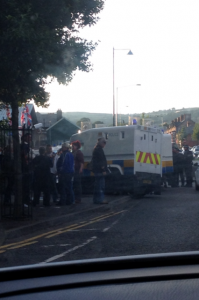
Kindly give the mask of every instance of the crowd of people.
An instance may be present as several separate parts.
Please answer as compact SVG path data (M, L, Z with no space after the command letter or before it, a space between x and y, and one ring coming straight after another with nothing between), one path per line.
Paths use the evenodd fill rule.
M70 144L66 142L62 144L62 147L55 155L52 151L52 146L47 144L46 148L42 147L39 148L39 155L32 160L31 165L33 172L33 194L34 192L33 206L39 205L39 199L42 191L43 193L43 206L50 206L50 198L52 197L54 203L59 206L81 203L82 193L81 177L83 172L84 164L84 157L81 149L81 143L77 140ZM95 180L93 202L97 204L103 204L107 203L104 199L105 176L107 171L107 161L103 149L106 144L106 140L103 138L99 138L97 143L93 150L92 161L92 170L95 176ZM58 183L56 182L58 177Z
M62 144L62 146L55 154L52 150L52 146L48 145L45 147L39 147L39 155L34 157L30 145L31 135L26 134L22 137L21 150L22 182L22 197L24 205L28 205L32 202L33 207L39 205L41 193L43 193L43 206L50 206L51 198L55 205L61 206L81 203L82 197L82 186L81 181L84 165L84 157L81 148L81 144L79 140L75 141L70 144L66 142ZM192 164L193 156L188 146L184 146L184 151L183 155L177 147L173 144L172 148L173 154L173 173L168 177L163 177L164 186L167 187L167 183L172 187L176 187L180 186L179 179L181 182L181 187L192 187ZM107 162L103 149L107 141L103 138L99 138L93 150L90 166L95 178L93 197L93 203L100 204L108 203L104 198L105 182L105 177L108 173ZM15 180L14 175L14 165L13 160L10 154L10 148L8 145L1 156L0 165L3 172L6 185L4 192L4 203L10 203ZM30 200L30 190L33 190L33 198ZM186 178L186 186L185 183L185 176Z
M71 145L66 142L62 144L62 148L58 150L56 154L52 152L52 146L47 144L46 148L42 147L39 148L39 156L37 156L32 160L31 164L33 171L33 194L34 192L33 207L40 203L39 202L41 192L43 192L43 206L50 206L50 198L52 197L54 203L59 206L82 203L81 202L82 191L81 186L81 175L83 171L84 162L84 158L82 153L80 149L82 144L78 141L74 141L72 144L72 153L71 150ZM58 177L58 183L56 182Z
M193 156L192 151L189 150L189 146L188 145L182 146L184 147L184 151L185 152L181 153L178 147L174 145L172 145L173 159L173 173L170 174L172 175L168 177L168 182L173 188L178 187L180 186L180 180L181 182L181 186L183 187L192 187L192 168ZM185 177L186 179L186 185L185 182Z
M35 156L30 146L31 142L31 138L30 134L25 134L20 145L22 177L22 196L23 204L26 208L31 202L33 206L37 206L40 202L41 192L43 195L43 206L51 206L51 198L55 205L59 206L75 204L81 203L82 197L82 186L81 181L84 165L84 157L82 151L80 150L81 146L80 140L75 141L70 144L66 142L62 144L62 146L55 154L52 150L52 146L48 144L44 147L39 147L39 155ZM95 147L94 148L92 158L92 170L95 176L95 180L93 202L97 204L107 203L104 199L104 193L105 181L104 176L107 171L107 163L103 149L106 144L106 140L102 138L99 138ZM4 203L7 204L11 203L11 196L14 191L15 176L14 175L14 165L11 153L11 147L7 146L1 154L0 168L4 175L5 188L4 193ZM32 190L33 197L30 197L30 191Z

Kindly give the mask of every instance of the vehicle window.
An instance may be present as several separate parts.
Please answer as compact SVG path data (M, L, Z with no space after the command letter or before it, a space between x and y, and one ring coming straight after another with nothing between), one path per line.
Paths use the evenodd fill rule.
M73 0L69 1L13 0L8 1L2 0L0 15L1 38L0 43L0 249L0 268L25 265L96 258L158 253L198 251L199 181L199 45L198 41L199 19L199 8L198 1L119 0Z

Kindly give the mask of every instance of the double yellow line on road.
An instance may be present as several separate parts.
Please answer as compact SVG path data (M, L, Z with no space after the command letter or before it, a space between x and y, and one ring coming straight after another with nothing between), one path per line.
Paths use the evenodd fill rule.
M1 246L0 247L0 253L3 253L8 250L11 250L27 246L38 242L37 239L39 239L43 237L47 238L51 238L58 235L77 229L81 228L100 221L113 216L121 213L125 211L123 209L122 211L109 213L109 214L102 215L94 218L89 221L80 222L79 224L75 224L61 228L54 230L35 236L31 238L26 239L22 241L5 245Z

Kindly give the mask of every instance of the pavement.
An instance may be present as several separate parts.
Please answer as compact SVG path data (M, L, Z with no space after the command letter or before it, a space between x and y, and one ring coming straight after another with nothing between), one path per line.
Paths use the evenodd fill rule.
M32 217L26 217L22 219L4 218L0 219L0 245L2 245L6 239L18 238L22 236L27 234L31 234L41 229L52 227L64 223L62 222L71 221L79 215L83 216L90 212L98 212L111 211L114 206L118 205L130 200L130 198L128 195L122 196L116 195L106 196L105 198L108 202L108 204L93 204L92 195L86 195L82 197L82 203L78 204L63 206L57 206L52 202L50 207L44 207L42 204L42 198L40 201L40 205L32 208Z

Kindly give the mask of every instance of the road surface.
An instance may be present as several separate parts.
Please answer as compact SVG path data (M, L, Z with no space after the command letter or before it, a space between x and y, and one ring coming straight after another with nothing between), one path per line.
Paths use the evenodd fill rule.
M152 253L160 253L184 251L192 251L199 250L199 193L192 188L168 188L163 190L162 195L158 196L152 195L148 195L141 199L132 199L127 196L122 196L126 200L119 205L113 206L111 210L103 212L89 212L69 222L66 219L62 226L50 227L45 230L41 228L38 232L10 240L5 240L4 244L0 247L0 267L5 267L41 263L45 263L94 258L132 255Z

